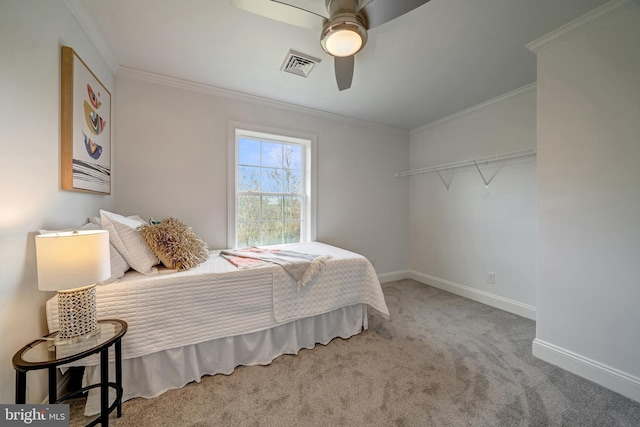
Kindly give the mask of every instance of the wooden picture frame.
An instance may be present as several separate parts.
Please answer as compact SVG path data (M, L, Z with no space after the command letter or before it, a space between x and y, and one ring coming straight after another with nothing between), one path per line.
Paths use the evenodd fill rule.
M111 94L71 47L62 46L61 62L61 189L99 194L111 194Z

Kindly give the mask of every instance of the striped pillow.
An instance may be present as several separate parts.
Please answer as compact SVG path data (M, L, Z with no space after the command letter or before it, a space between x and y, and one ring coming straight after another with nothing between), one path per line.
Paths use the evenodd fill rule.
M131 267L142 274L148 275L157 273L157 268L153 267L160 262L155 254L151 251L144 238L136 228L146 223L138 218L130 218L107 211L101 210L100 213L102 228L109 231L109 235L110 241Z

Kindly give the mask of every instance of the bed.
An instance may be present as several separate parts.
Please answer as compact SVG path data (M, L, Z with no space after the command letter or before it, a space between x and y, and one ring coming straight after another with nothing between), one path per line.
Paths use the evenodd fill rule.
M220 251L211 251L206 261L190 270L180 271L159 268L157 274L145 275L131 270L116 282L97 286L97 318L118 318L128 322L129 328L122 342L124 400L139 397L151 398L194 381L199 381L204 375L229 374L239 365L266 365L281 354L297 354L301 348L312 349L317 343L326 344L335 337L348 338L368 328L367 308L371 307L388 318L389 312L375 271L367 259L360 255L337 247L317 242L310 242L277 246L290 251L328 256L322 267L310 283L301 288L281 266L268 263L252 268L239 268L221 256ZM96 383L99 378L98 360L89 358L79 362L85 367L84 384ZM49 331L58 330L57 296L45 304Z

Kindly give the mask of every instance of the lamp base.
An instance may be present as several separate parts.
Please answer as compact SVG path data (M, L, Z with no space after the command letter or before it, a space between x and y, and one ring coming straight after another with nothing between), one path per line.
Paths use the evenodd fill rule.
M58 333L54 339L54 346L62 346L67 345L78 344L83 343L100 334L101 332L100 326L96 328L96 329L86 334L74 337L68 338L61 338Z
M59 332L55 338L56 344L70 342L78 342L96 335L99 331L97 320L96 299L96 293L95 284L67 291L59 291L58 296Z

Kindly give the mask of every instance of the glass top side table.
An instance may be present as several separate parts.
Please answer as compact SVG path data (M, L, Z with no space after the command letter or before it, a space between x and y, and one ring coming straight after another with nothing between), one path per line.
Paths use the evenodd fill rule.
M114 319L98 320L99 333L78 343L55 345L56 332L35 340L25 346L16 353L13 358L13 365L16 372L16 403L21 404L26 403L26 373L31 370L48 369L49 373L49 403L59 403L63 401L80 395L91 388L101 387L101 411L100 416L86 426L93 426L100 422L102 426L108 426L108 417L110 412L117 408L117 416L121 417L122 383L121 340L127 330L128 325L125 321ZM61 365L67 364L100 352L100 383L88 386L57 399L57 383L56 368ZM115 383L108 380L108 348L114 344L115 357L116 379ZM118 396L110 407L108 400L108 387L114 388Z

